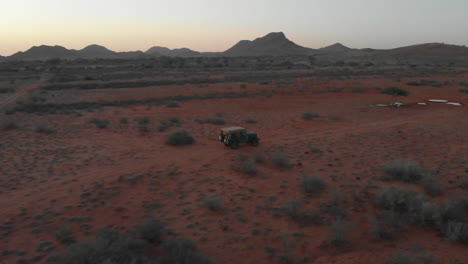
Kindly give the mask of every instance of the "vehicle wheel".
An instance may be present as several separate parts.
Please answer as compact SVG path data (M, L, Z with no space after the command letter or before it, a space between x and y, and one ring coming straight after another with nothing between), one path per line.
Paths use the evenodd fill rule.
M231 148L234 149L238 149L239 146L237 142L233 142L231 145Z
M221 135L219 135L218 138L220 142L223 142L224 141L224 137Z
M255 141L254 139L251 143L252 146L258 146L259 142L256 138Z

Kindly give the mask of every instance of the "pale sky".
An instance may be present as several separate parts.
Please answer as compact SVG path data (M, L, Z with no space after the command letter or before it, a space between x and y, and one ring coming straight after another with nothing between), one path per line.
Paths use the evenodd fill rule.
M171 48L187 47L199 51L224 51L242 39L251 40L271 32L284 32L289 39L300 45L312 48L319 48L338 42L353 48L390 48L430 42L441 42L460 45L468 45L468 0L228 0L29 0L0 0L0 55L10 55L18 51L24 51L35 45L60 45L68 48L81 49L90 44L102 45L116 51L146 50L152 46L163 46Z

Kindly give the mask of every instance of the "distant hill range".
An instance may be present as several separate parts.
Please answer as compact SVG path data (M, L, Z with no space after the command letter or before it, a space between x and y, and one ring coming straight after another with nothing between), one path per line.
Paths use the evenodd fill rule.
M186 48L176 49L172 49L156 46L149 49L145 52L140 51L122 52L115 52L99 45L90 45L81 50L70 50L60 46L35 46L24 52L19 52L8 57L4 57L0 56L0 61L25 60L47 60L55 58L64 59L120 59L160 57L164 56L171 57L211 57L215 56L236 57L267 56L313 56L320 60L329 61L333 61L344 60L348 61L395 62L405 62L409 63L416 62L438 62L442 63L449 62L461 62L468 63L468 48L464 46L451 45L440 43L430 43L385 50L369 49L353 49L338 43L318 49L314 49L300 46L286 38L283 32L275 32L254 40L242 40L229 49L223 52L199 52Z

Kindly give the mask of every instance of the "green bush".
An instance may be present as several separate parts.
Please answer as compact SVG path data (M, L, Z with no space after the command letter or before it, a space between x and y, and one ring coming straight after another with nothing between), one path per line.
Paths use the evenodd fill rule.
M300 185L305 192L310 195L315 195L320 192L324 190L326 187L326 183L321 177L317 176L312 176L305 174L301 177L300 181Z
M173 131L167 136L166 143L170 145L179 146L194 144L195 140L193 136L188 132L186 130L180 129L181 130L177 130Z

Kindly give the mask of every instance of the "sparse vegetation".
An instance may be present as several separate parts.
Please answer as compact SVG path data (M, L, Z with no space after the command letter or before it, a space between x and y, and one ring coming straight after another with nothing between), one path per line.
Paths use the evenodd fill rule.
M468 88L461 88L460 87L459 92L464 93L468 93Z
M1 126L2 130L13 130L18 128L18 125L13 121L7 121L3 123L2 124Z
M53 129L47 126L49 125L45 124L42 124L37 127L36 127L35 131L38 133L49 135L54 133L57 132Z
M302 118L305 120L311 120L315 118L319 117L319 114L314 111L308 110L310 111L306 111L302 113Z
M207 257L203 255L193 241L180 237L170 239L163 242L162 247L167 254L172 263L177 264L210 264L211 262Z
M404 160L395 160L386 165L383 170L386 175L385 179L389 179L397 181L408 182L418 182L422 180L428 172L425 171L418 166L412 162Z
M443 193L443 188L436 179L430 172L421 168L414 163L409 161L403 160L396 160L389 163L385 166L383 170L386 175L381 180L391 180L405 182L415 183L423 185L425 190L428 195L434 196L439 195Z
M315 175L313 176L305 174L301 176L300 185L305 192L310 195L315 195L322 191L326 188L326 182L320 177Z
M102 229L97 233L95 241L85 241L69 246L63 254L53 255L47 259L46 264L53 264L76 263L82 264L87 263L108 263L117 264L138 263L147 264L154 263L155 257L151 255L151 247L147 244L130 236L129 234L120 233L109 229Z
M137 229L143 239L153 244L158 243L161 241L165 232L165 223L164 223L158 219L153 217L151 217L151 218L147 220L142 224L138 226L137 225Z
M109 120L100 119L96 118L94 118L89 121L97 126L96 127L103 129L101 128L107 128L110 122Z
M244 122L247 123L257 123L257 120L251 116L247 116L246 118L245 116Z
M356 93L365 93L366 91L366 89L362 87L355 87L351 89L351 92Z
M207 124L222 125L226 123L226 122L222 116L213 116L215 117L211 117L203 119L197 119L196 121L201 124Z
M172 108L176 107L180 107L180 103L177 101L168 101L166 104L167 107L171 107Z
M179 146L194 144L195 140L193 136L188 132L186 130L180 129L181 130L177 130L173 131L167 136L166 143L170 145Z
M289 160L288 156L280 152L276 152L270 157L272 164L279 168L291 168L294 166Z
M74 242L75 241L71 228L67 226L60 226L55 233L55 236L56 240L63 244L70 244Z
M340 218L334 220L331 224L328 237L328 244L337 247L344 247L349 245L350 241L347 235L351 230L351 224L347 222Z
M221 211L223 208L222 202L220 198L217 196L212 196L206 195L205 197L204 195L203 202L204 206L213 211Z
M409 94L409 92L407 90L400 88L392 86L391 87L387 87L382 90L381 93L391 95L395 97L398 96L408 96Z

